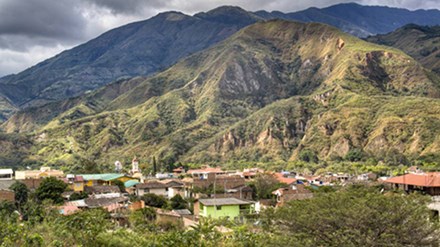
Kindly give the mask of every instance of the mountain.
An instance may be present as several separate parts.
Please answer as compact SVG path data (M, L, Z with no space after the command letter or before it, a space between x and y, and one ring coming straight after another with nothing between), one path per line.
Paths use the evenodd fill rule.
M177 12L165 12L144 21L133 23L111 30L84 44L63 52L20 73L0 78L0 122L9 118L15 111L77 96L90 91L117 80L140 76L147 76L162 71L188 55L205 49L225 39L240 29L263 19L271 19L276 18L309 22L320 22L332 25L354 35L362 37L373 34L389 32L408 23L415 23L423 25L440 24L440 12L436 10L422 10L412 11L387 7L365 6L352 4L340 4L321 9L314 8L292 13L272 12L260 11L253 13L244 10L238 7L226 6L220 7L204 13L200 13L190 16Z
M436 155L440 148L440 99L439 78L400 50L369 43L342 32L328 25L313 23L307 24L278 20L255 23L239 31L219 44L187 57L168 69L151 77L119 81L95 92L59 103L63 111L54 110L57 105L47 105L32 111L24 111L9 119L4 125L9 132L20 132L27 122L37 123L25 131L32 130L34 147L29 153L28 158L56 165L76 165L81 158L92 159L106 167L117 159L127 161L135 155L146 161L155 156L161 165L179 161L193 162L280 161L294 160L308 153L321 160L343 159L354 150L361 150L365 157L394 160L415 159Z
M302 11L284 14L278 11L271 12L261 11L254 13L265 19L272 18L279 18L291 20L295 20L305 22L320 22L335 26L346 32L359 37L365 37L370 35L388 33L407 24L413 23L420 25L436 25L440 24L440 11L435 9L431 10L418 10L412 11L405 9L380 6L365 6L354 3L336 4L335 5L321 9L313 7Z
M425 67L430 69L440 75L440 52L439 48L440 38L440 26L419 26L414 24L410 24L386 34L368 37L366 40L376 43L394 47L400 49L414 58L418 61Z
M90 41L42 62L20 73L0 78L0 93L16 106L22 108L41 105L56 100L68 98L99 87L118 79L151 74L168 67L183 57L195 52L206 48L228 37L243 27L258 20L258 17L237 7L224 7L194 16L190 16L177 12L166 12L144 21L129 24L109 31ZM234 16L233 22L226 18L230 16Z

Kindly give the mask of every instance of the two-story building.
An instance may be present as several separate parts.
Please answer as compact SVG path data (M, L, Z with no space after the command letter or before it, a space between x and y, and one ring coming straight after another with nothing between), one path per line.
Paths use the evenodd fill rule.
M244 215L253 213L255 206L255 202L251 201L242 200L235 198L208 198L204 199L200 199L195 203L194 208L194 213L201 217L222 218L226 218L233 219Z

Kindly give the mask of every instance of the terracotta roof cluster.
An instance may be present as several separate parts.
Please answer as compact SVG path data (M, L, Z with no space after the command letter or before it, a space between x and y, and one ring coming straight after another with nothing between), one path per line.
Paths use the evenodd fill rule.
M393 177L384 181L385 183L402 184L418 186L429 187L440 187L440 172L429 172L431 173L411 174L413 173L403 175L401 176Z

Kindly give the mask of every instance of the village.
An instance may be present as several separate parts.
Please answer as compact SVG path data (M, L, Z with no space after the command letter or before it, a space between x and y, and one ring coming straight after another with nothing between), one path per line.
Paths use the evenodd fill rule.
M411 167L407 170L405 175L393 177L379 177L373 173L367 173L355 176L343 173L330 173L323 175L307 175L289 171L276 172L253 168L241 170L223 170L218 167L203 166L198 169L190 169L186 170L182 167L174 169L172 173L159 173L154 176L143 176L139 168L139 161L134 157L129 173L75 174L66 174L62 171L53 169L49 167L42 167L38 170L24 170L0 169L0 201L15 202L15 194L11 187L17 181L24 184L31 191L36 190L45 178L52 177L64 182L67 188L62 194L64 202L57 206L58 212L63 215L70 215L82 210L101 208L109 212L116 223L122 225L126 224L128 213L147 207L153 208L156 212L158 221L174 223L186 227L193 226L202 218L223 218L243 222L250 215L257 214L262 210L269 207L280 207L291 200L302 200L312 198L315 192L321 187L343 186L358 183L383 185L386 190L401 190L408 193L417 192L432 196L432 202L428 207L438 215L440 208L440 173L432 172L426 173L416 167ZM165 207L159 201L165 202L170 201L177 202L175 206ZM119 172L122 168L120 162L115 162L115 170ZM254 190L271 190L264 194ZM255 184L266 183L259 187Z

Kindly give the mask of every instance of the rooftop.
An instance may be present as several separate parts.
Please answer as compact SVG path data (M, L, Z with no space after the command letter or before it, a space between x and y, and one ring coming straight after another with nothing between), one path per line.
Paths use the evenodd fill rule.
M199 169L191 169L186 172L189 174L194 174L211 173L225 173L225 171L224 171L220 168L214 167L216 168L209 167L205 167L207 168Z
M210 198L208 199L199 199L199 202L204 205L207 206L212 206L231 205L246 205L253 204L253 202L249 201L242 200L235 198Z
M110 173L106 173L104 174L81 174L78 176L82 176L84 180L88 181L93 180L98 180L109 181L117 179L125 176L124 174Z
M286 177L281 173L276 173L274 174L276 178L280 183L291 184L297 181L298 180L294 178L290 178Z
M169 187L168 185L157 181L149 181L149 182L137 184L135 187L139 189L160 188L165 188Z
M412 174L414 173L407 174L400 176L390 178L384 181L385 183L402 184L413 185L417 186L430 187L440 187L440 172L429 172L431 173Z
M139 181L135 180L129 180L125 182L124 185L126 188L134 187L136 185L140 183Z

